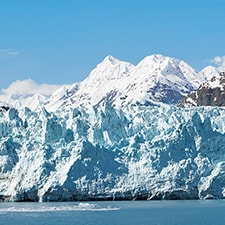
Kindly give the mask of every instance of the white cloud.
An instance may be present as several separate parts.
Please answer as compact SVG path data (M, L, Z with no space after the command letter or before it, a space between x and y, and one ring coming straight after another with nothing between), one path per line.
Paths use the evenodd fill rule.
M216 63L216 66L220 69L218 70L224 71L225 69L225 56L216 56L212 61L215 65Z
M34 82L34 81L30 79L25 79L27 80L18 80L14 82L7 88L2 90L3 93L9 95L16 94L21 95L36 94L40 94L49 95L53 93L56 90L62 86L60 85L41 84L38 84Z
M15 51L7 49L0 49L0 56L15 56L19 54L19 52L17 51Z

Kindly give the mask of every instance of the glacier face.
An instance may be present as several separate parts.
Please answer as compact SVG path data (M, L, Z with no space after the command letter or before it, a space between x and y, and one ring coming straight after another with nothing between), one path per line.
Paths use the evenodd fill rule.
M122 111L114 108L109 104L102 104L86 112L83 107L70 109L64 111L48 112L43 108L39 111L32 111L27 108L18 110L13 108L0 111L0 199L8 201L48 201L126 199L196 199L225 198L225 108L209 107L182 109L172 106L159 107L155 106L131 106Z

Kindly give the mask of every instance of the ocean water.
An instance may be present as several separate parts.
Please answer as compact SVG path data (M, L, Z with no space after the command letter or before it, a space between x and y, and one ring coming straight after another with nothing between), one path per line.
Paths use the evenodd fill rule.
M71 202L49 203L0 203L0 225L225 225L225 200L209 200L207 201L199 200L191 201L125 201L103 202Z

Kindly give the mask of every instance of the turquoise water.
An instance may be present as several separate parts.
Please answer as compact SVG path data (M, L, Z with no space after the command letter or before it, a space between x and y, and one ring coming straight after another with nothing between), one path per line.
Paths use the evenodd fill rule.
M0 203L0 225L79 225L158 225L225 225L225 200L217 200L199 201L195 201L126 201L104 202L99 202L77 203L72 202L50 203Z

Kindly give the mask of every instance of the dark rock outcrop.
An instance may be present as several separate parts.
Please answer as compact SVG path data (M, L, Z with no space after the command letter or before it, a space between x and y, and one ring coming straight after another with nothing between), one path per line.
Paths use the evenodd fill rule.
M218 77L214 76L211 80L200 85L199 87L196 91L192 92L182 99L181 100L178 104L179 107L183 107L202 106L225 106L225 72L221 72Z

